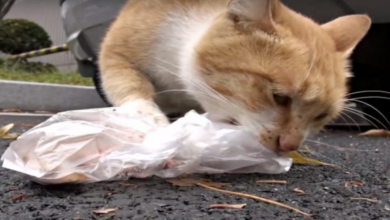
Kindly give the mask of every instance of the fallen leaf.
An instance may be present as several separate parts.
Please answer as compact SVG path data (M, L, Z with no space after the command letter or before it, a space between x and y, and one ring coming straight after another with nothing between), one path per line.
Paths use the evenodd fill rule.
M28 128L32 128L36 126L38 124L27 124L21 123L19 124L15 124L15 126L20 127Z
M294 188L296 189L293 189L293 191L299 194L306 194L304 191L298 188Z
M19 194L11 198L12 201L15 201L20 200L26 196L24 195L26 194L22 193L20 194Z
M79 217L74 217L73 220L81 220L81 218Z
M0 138L3 139L13 139L17 138L20 134L15 132L16 133L8 133L14 126L14 124L12 123L10 124L9 124L1 128L0 129Z
M14 124L10 123L12 124L9 124L0 128L0 137L1 137L7 134L9 130L11 130L14 126Z
M347 188L349 187L349 182L345 182L344 187Z
M23 111L20 109L15 108L13 109L2 109L2 112L11 113L9 112L15 113L17 113L15 112L19 113Z
M136 186L136 184L126 183L119 183L119 185L124 186Z
M259 180L257 181L256 182L256 183L261 184L280 184L284 185L287 184L287 181L283 180Z
M381 129L374 129L367 131L363 133L359 134L359 136L376 137L390 137L390 131L385 130Z
M34 113L39 114L55 114L56 112L41 110L36 110L38 111L34 111Z
M210 205L210 208L224 208L241 209L243 208L247 205L245 204L214 204Z
M293 163L298 164L315 165L333 166L335 166L334 165L326 163L316 160L308 158L303 156L299 153L296 151L295 151L288 153L287 156L293 159Z
M6 134L0 138L4 139L16 139L20 134L15 132L14 133L10 133Z
M114 194L111 192L109 192L108 191L107 196L110 196Z
M287 205L273 200L249 194L232 191L220 189L206 185L201 183L197 183L196 185L203 187L207 189L222 193L238 196L246 198L249 198L265 202L266 203L267 203L279 206L296 212L308 217L311 217L312 215L308 213L302 211L293 207Z
M106 208L108 209L93 210L93 213L96 214L106 214L117 211L117 208Z
M376 203L380 201L376 199L362 198L349 198L352 200L362 200Z
M185 178L183 179L172 179L166 180L170 183L175 186L196 186L198 183L213 187L218 188L220 188L227 185L231 185L229 183L213 182L209 180L203 179L190 179Z
M306 145L304 146L303 147L301 150L298 150L303 153L313 153L313 151Z

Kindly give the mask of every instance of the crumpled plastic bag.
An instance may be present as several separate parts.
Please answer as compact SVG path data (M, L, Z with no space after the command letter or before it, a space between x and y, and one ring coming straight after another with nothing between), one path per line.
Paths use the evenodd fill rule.
M173 178L182 174L201 173L215 174L220 173L262 173L275 174L287 172L292 164L292 159L278 155L259 144L256 136L235 126L210 121L207 114L200 115L194 111L190 111L183 117L166 127L157 127L153 122L152 118L142 115L136 111L122 108L100 108L94 109L70 111L59 113L21 135L12 143L2 156L3 167L26 174L31 177L33 181L43 184L78 183L97 182L132 177L145 178L153 175L165 178Z

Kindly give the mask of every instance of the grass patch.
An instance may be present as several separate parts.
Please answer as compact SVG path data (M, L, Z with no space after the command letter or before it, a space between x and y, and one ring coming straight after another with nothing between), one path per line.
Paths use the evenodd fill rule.
M93 82L91 78L87 78L83 77L77 72L66 73L52 72L45 72L33 73L21 70L5 68L0 68L0 79L5 80L24 81L33 82L52 83L57 84L76 85L93 86Z

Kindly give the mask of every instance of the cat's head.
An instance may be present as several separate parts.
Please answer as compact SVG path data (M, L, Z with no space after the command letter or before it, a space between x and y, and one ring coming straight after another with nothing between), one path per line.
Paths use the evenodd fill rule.
M348 58L354 48L370 29L371 21L367 15L353 15L341 17L325 24L321 25L289 9L277 0L231 0L225 12L215 20L195 48L194 67L197 78L201 80L204 85L196 88L201 92L195 94L206 111L218 116L223 120L229 120L259 135L259 142L272 150L284 152L296 150L309 135L317 133L326 124L336 117L343 110L347 88L347 80L350 75L348 67Z

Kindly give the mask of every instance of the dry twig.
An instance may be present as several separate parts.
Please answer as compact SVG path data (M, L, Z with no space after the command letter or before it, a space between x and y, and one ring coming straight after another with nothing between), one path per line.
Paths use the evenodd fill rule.
M228 208L237 209L241 209L247 205L245 204L214 204L210 205L210 208Z
M352 200L362 200L376 203L380 201L376 199L362 198L349 198Z
M26 194L24 193L20 193L22 194L19 194L11 198L12 201L15 201L20 200L25 197Z
M363 182L353 181L348 182L353 185L359 186L363 186L365 184L361 183Z
M96 214L106 214L117 211L117 208L109 208L105 209L93 210L93 213Z
M286 185L287 183L287 181L283 180L259 180L257 181L256 182L256 183L261 184L279 184Z
M212 190L218 192L233 195L242 197L249 198L265 202L266 203L267 203L279 206L296 212L308 217L311 217L312 215L308 213L304 212L300 210L287 205L279 202L261 197L253 195L242 193L226 190L224 190L212 187L201 183L197 183L196 185Z
M124 186L138 186L136 184L126 183L119 183L119 185Z
M196 186L198 183L213 187L218 188L220 188L224 186L229 185L229 183L213 182L209 180L203 179L192 179L186 178L188 179L182 178L184 179L168 179L167 182L168 182L175 186Z
M298 188L294 188L296 189L293 189L293 191L299 194L306 194L304 191Z
M23 123L19 123L14 125L17 127L30 128L36 127L35 126L38 124L29 124Z

